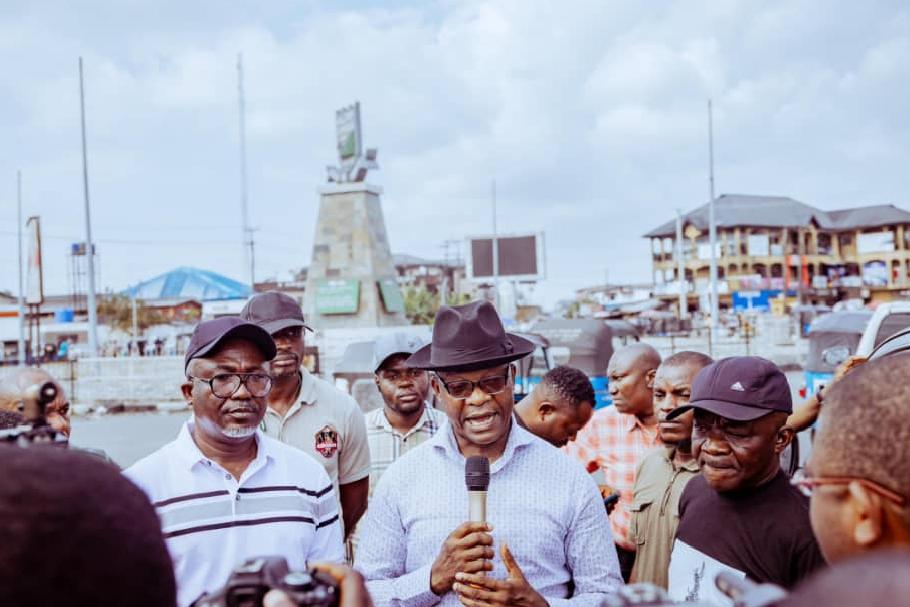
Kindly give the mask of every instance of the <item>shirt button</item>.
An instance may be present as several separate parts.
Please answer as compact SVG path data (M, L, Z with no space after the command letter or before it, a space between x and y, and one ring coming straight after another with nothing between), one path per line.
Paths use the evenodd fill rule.
M240 501L241 497L240 493L236 494L235 499L236 501Z
M230 480L232 478L230 474L228 473L225 474L225 479L228 480Z

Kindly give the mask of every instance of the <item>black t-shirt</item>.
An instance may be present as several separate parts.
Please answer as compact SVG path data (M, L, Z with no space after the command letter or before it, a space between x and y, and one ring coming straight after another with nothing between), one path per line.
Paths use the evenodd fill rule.
M741 493L719 493L710 487L702 475L695 476L688 484L681 497L679 508L680 518L676 538L695 551L742 572L753 581L776 584L791 590L799 581L826 564L810 527L808 498L791 485L787 476L780 471L773 480L755 489Z

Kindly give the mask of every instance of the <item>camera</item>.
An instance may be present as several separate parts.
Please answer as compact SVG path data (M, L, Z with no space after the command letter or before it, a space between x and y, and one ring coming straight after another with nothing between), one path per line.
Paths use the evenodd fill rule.
M190 607L261 607L265 595L272 589L282 590L297 605L303 607L334 607L338 605L340 590L334 579L327 574L317 571L300 572L290 571L286 559L278 556L251 558L234 570L224 586L210 594L204 594L193 603Z
M23 391L23 395L18 412L22 418L22 423L13 428L0 431L0 443L6 443L24 447L36 444L52 444L60 446L67 446L67 440L65 436L57 432L48 424L45 415L47 405L56 399L58 392L56 385L51 381L40 384L31 385Z

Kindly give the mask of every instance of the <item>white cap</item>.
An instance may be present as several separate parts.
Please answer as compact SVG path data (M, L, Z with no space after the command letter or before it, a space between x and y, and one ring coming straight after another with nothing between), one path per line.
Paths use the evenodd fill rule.
M390 356L397 354L412 354L425 345L427 342L418 336L401 332L382 334L374 343L373 360L372 364L374 372L378 372L379 369Z

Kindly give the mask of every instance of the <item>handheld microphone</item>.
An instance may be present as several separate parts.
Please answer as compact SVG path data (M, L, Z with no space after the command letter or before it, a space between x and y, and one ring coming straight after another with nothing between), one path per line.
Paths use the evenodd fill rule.
M469 498L469 522L486 522L486 498L490 480L489 459L483 456L471 456L465 459L465 481Z

